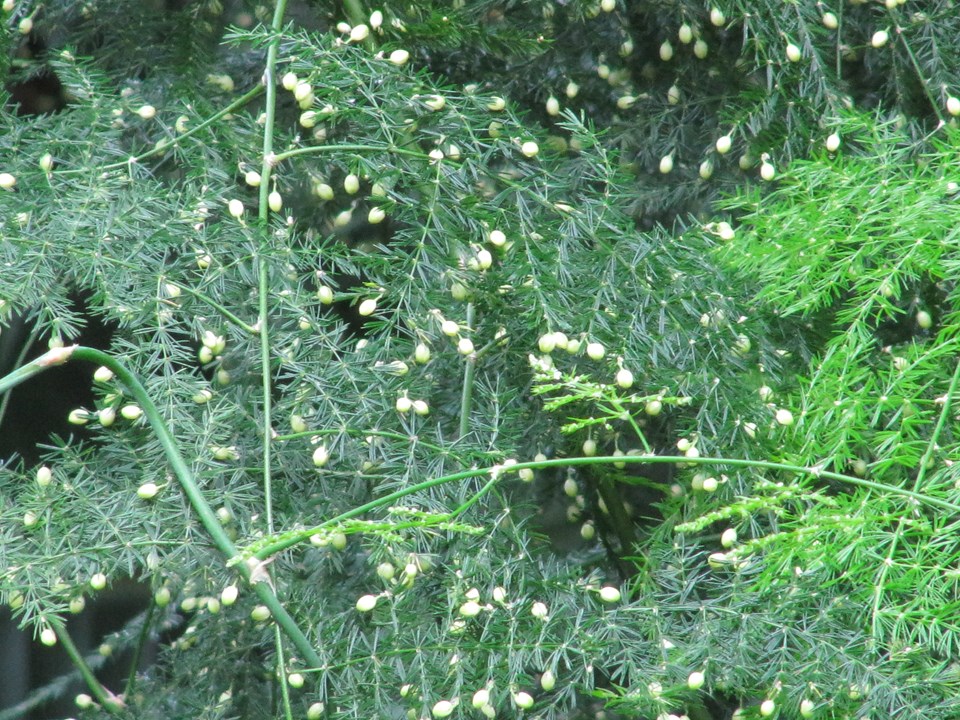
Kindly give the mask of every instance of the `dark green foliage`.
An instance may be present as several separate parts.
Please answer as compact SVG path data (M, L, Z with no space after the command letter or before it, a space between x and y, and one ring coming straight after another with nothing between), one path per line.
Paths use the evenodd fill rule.
M0 113L0 169L17 179L0 197L0 319L25 323L42 342L69 344L94 314L113 330L108 350L142 381L158 410L130 420L130 388L99 378L88 438L52 438L43 452L51 483L37 483L38 467L11 457L0 473L0 590L24 627L39 635L75 608L95 573L139 579L158 595L156 605L108 642L118 651L163 638L156 664L122 688L129 718L301 717L316 702L330 718L482 716L470 701L485 686L499 716L513 716L530 692L538 718L567 718L609 707L627 717L755 717L771 709L791 718L811 703L819 717L956 717L956 643L956 344L955 131L944 127L959 19L948 10L861 5L836 9L838 29L824 26L825 5L752 2L717 5L688 2L632 2L605 13L594 3L391 3L369 8L358 2L296 5L291 25L268 4L44 3L24 73L48 68L61 82L65 106L39 118ZM240 551L225 558L151 424L159 418L169 427L197 485ZM239 569L251 558L254 580L267 578L321 662L312 666L291 630L252 617L261 603ZM16 25L29 10L19 3L3 37L6 62L24 47ZM350 43L348 27L383 11L382 31ZM873 32L891 27L888 44L872 47ZM717 153L715 141L730 132L731 155ZM231 585L240 587L236 605L219 600ZM703 688L687 686L692 671L706 674Z

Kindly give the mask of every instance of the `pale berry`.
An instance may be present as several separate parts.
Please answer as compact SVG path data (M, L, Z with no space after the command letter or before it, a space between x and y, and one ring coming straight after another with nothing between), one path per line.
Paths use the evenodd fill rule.
M737 532L735 528L728 528L722 533L720 543L725 548L729 548L736 544L738 537Z
M556 348L556 339L553 333L548 332L540 336L538 342L538 346L541 352L547 354L551 353Z
M371 594L361 596L357 601L356 606L357 611L364 613L372 611L376 606L378 601L378 597Z
M414 357L415 361L419 364L425 364L429 362L431 358L431 352L429 346L423 343L419 343L415 348Z
M344 190L349 194L355 194L359 191L360 183L359 177L354 174L348 174L344 179L343 184Z
M139 406L133 404L129 404L122 407L120 411L121 416L127 420L134 421L140 418L143 412Z
M45 628L41 631L40 640L42 644L48 647L54 646L57 642L57 636L55 632L52 628Z
M385 211L379 207L374 207L369 210L367 218L369 224L380 224L385 219L386 215Z
M369 298L362 301L359 306L357 311L360 316L370 316L377 310L377 300L373 298Z
M830 12L825 12L822 18L823 25L827 28L833 30L837 29L839 25L839 21L837 17L834 13Z
M403 49L398 49L391 52L389 56L389 60L393 65L402 66L408 62L410 55L408 51Z
M597 449L597 443L592 439L588 439L583 442L582 449L583 454L588 457L596 455Z
M769 699L763 701L760 705L759 712L762 717L767 717L771 716L775 712L776 706L774 701Z
M487 270L493 265L493 257L489 250L482 248L477 251L476 260L477 267L481 270Z
M705 684L705 676L703 672L695 671L689 674L687 681L688 688L692 690L698 690Z
M429 407L427 403L422 400L415 400L413 404L413 409L414 413L421 416L425 416L429 414Z
M3 172L5 173L0 173L0 188L7 190L12 189L15 185L17 181L15 176L9 173Z
M528 693L521 691L513 694L513 701L520 709L530 709L534 704L534 698Z
M138 488L137 493L140 498L144 500L149 500L154 498L159 493L159 487L154 482L148 482L143 484Z
M810 700L805 698L801 701L800 705L799 710L800 715L805 718L809 718L813 716L815 707L814 703Z
M706 58L708 54L709 50L708 45L705 40L699 39L694 43L694 54L698 59L702 60Z
M667 155L662 157L659 164L659 169L660 173L664 174L668 174L673 171L674 165L674 161L672 155Z
M560 106L559 102L556 97L551 95L546 102L545 106L547 114L551 116L555 116L559 115L560 111Z
M51 484L53 475L51 469L46 466L40 466L36 472L36 481L39 487L43 488L47 487Z
M789 410L781 408L776 411L775 415L775 419L778 424L785 426L791 426L794 422L794 416Z
M682 44L688 44L692 41L693 37L693 31L690 25L684 22L680 27L678 31L678 37Z
M103 590L107 584L107 578L104 573L98 572L91 576L89 583L90 586L93 590L98 591Z
M250 613L250 617L257 622L263 622L270 618L271 614L269 608L263 605L256 605Z
M674 50L672 45L668 39L661 44L659 51L659 54L662 61L666 62L672 59L674 54Z
M624 389L629 389L634 384L634 378L633 374L629 369L621 368L616 375L616 382L618 386Z
M880 48L884 46L888 42L889 36L888 32L884 30L879 30L874 33L871 38L871 45L875 48Z
M330 458L329 452L325 445L320 445L313 451L312 460L314 465L319 468L324 467L328 462Z
M360 24L350 29L350 38L351 42L361 42L367 39L370 31L368 26L365 24Z
M719 138L716 142L716 149L719 154L726 154L731 149L732 143L732 138L730 135L726 135Z
M589 357L594 360L599 360L603 358L605 354L605 348L601 343L595 342L587 343L586 352Z
M719 27L723 26L727 22L724 14L718 7L713 7L710 12L710 21L714 26Z
M825 142L826 149L830 152L836 152L839 148L841 143L841 139L839 133L833 133L829 135Z
M142 119L147 120L152 119L156 114L156 109L153 105L146 104L137 109L137 113Z
M960 115L960 98L949 96L946 101L946 108L949 114L953 116L957 116Z
M287 676L287 681L290 686L296 689L302 688L305 682L304 676L300 673L292 673Z
M240 592L236 585L230 585L223 588L221 592L220 599L223 606L232 606L236 601Z
M440 719L445 718L452 714L457 704L449 701L443 700L434 704L431 710L432 717Z
M299 103L311 98L313 94L312 85L307 82L300 82L294 87L293 91L295 100Z
M796 44L792 43L788 43L786 47L786 56L789 61L793 63L798 62L802 57L802 53L800 48Z
M539 152L539 147L537 143L532 141L527 141L522 144L521 149L522 154L529 158L535 157Z
M476 617L482 610L482 606L476 601L471 600L462 604L459 609L459 615L466 617Z
M271 210L276 213L280 212L283 206L282 195L276 191L272 191L268 196L268 205Z
M601 600L606 603L615 603L620 601L622 596L620 590L613 586L605 586L600 590L599 595Z
M230 215L235 218L238 219L242 217L245 209L243 202L237 199L231 199L228 203L228 210Z

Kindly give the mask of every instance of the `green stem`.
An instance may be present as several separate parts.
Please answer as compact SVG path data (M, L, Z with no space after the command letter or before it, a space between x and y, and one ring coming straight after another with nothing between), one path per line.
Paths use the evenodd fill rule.
M472 407L473 390L476 365L476 352L466 358L464 372L460 412L459 435L461 440L469 433L469 424ZM467 304L466 319L467 330L472 333L474 323L475 307L472 302Z
M648 455L637 456L625 455L564 458L520 463L510 466L509 473L527 468L534 469L619 463L632 464L679 464L724 466L779 471L819 478L827 479L910 498L921 504L960 513L960 504L928 496L918 492L866 479L823 470L817 467L800 466L770 461L724 458ZM495 469L487 467L468 470L428 480L389 494L343 513L312 528L288 532L272 537L263 539L247 547L243 552L243 557L254 557L262 560L302 542L308 541L310 537L342 522L348 520L417 492L447 483L488 475Z
M141 656L149 637L152 620L155 611L156 605L151 597L143 622L133 654L130 664L130 668L123 696L129 698L133 695L136 686L136 682Z
M124 168L128 167L132 163L136 163L155 155L162 153L177 144L208 127L216 123L225 116L244 106L263 92L264 88L259 84L232 103L189 130L138 155L121 161L104 165L97 168L98 172ZM75 169L51 170L52 175L88 174L90 170L87 166Z
M359 152L390 153L409 156L424 160L429 160L429 155L420 151L410 150L387 144L381 145L357 144L340 144L338 145L323 145L298 148L279 153L274 156L276 164L288 159L302 155L321 154L332 152Z
M93 696L102 707L112 714L116 714L121 710L122 704L115 696L104 689L83 657L73 642L63 623L58 618L48 618L47 622L55 633L59 642L82 677Z
M252 326L245 322L227 308L214 300L205 294L195 290L187 285L182 285L175 283L171 283L181 290L206 303L214 309L230 322L250 335L255 335L259 332L256 327Z
M286 669L286 663L283 648L281 630L279 626L275 626L275 646L277 651L276 660L276 665L281 692L281 696L285 720L293 720Z
M25 341L14 363L14 367L20 367L40 333L39 327L35 327L28 337ZM1 427L7 411L12 393L8 391L3 393L3 398L0 402L0 425Z
M238 555L237 549L224 530L211 507L205 499L162 416L141 382L123 365L109 354L97 349L74 345L53 349L22 367L0 379L0 392L17 385L51 367L61 365L72 359L81 360L108 367L142 408L145 416L160 443L169 464L190 504L217 548L230 560ZM255 591L304 658L314 666L320 666L322 661L310 642L290 616L268 583L260 581L253 584ZM239 563L240 571L245 579L251 580L251 570L245 563Z
M258 329L260 337L263 428L263 478L265 517L268 532L273 532L272 473L272 381L268 314L270 297L269 268L270 233L269 226L269 195L273 168L277 163L273 151L273 138L275 122L277 89L274 75L279 50L280 36L287 0L277 0L271 28L275 34L268 47L264 79L266 90L265 118L262 149L262 163L259 208L260 241L258 256Z
M447 453L449 449L423 440L418 436L405 435L397 432L377 430L369 430L354 428L323 428L307 431L275 436L274 441L287 441L300 438L319 436L327 436L343 434L364 438L368 436L381 437L402 441L414 442L428 449L441 453Z
M938 421L929 440L925 451L920 461L920 466L913 487L914 491L919 491L925 478L927 468L938 446L938 441L949 416L952 401L955 396L960 378L960 362L958 362L949 387L944 399L943 405ZM879 633L880 608L888 574L893 564L893 558L902 536L905 524L901 519L894 534L884 562L880 563L879 574L874 586L874 595L872 607L871 633L875 639Z

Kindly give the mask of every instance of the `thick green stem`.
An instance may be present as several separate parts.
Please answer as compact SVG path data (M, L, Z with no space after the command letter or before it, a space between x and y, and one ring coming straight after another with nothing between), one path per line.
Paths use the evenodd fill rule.
M676 464L721 466L764 469L827 479L910 498L920 504L960 513L960 505L895 486L811 467L800 466L777 462L745 459L651 455L632 456L628 455L565 458L517 463L509 467L510 474L526 468L533 469L587 465L626 464ZM419 491L444 484L487 475L492 473L505 474L501 465L496 468L476 468L428 480L389 494L348 511L309 529L288 532L258 541L244 550L244 555L262 560L307 540L312 536L344 522Z
M24 366L0 379L0 392L17 385L51 367L61 365L72 359L88 361L109 368L141 407L148 422L160 442L167 460L191 506L216 546L229 561L238 555L236 548L222 527L215 513L205 499L162 416L141 382L114 357L100 350L81 346L71 346L53 349ZM254 589L275 620L305 659L314 666L319 666L322 662L312 645L287 612L268 582L259 581L253 584ZM238 563L240 571L247 580L251 580L251 568L243 563Z
M59 619L48 617L47 622L55 633L59 642L82 677L94 698L104 709L113 714L118 713L122 707L122 702L111 693L104 689L83 657L73 642L65 626Z
M143 651L150 636L150 629L156 606L151 597L151 601L149 604L143 619L143 623L136 643L130 663L130 667L127 680L124 691L124 697L131 697L135 689L139 667Z
M477 358L475 353L471 353L466 359L464 372L460 413L459 436L462 440L469 431L470 416L472 409L474 382ZM472 332L474 324L475 308L472 302L467 304L466 323L468 332Z

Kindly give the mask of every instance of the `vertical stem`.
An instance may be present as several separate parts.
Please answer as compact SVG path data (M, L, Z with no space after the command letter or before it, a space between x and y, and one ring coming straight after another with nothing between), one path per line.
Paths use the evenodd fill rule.
M263 154L259 201L260 250L258 254L258 328L260 337L263 416L263 478L265 513L268 532L273 533L272 482L272 379L268 322L269 302L269 255L270 241L268 196L270 192L272 170L275 162L273 155L273 135L276 111L276 93L275 70L279 47L279 34L281 30L286 7L286 0L277 0L272 25L275 36L268 46L264 78L266 89L265 119L262 150Z
M21 351L14 362L13 367L20 367L24 361L26 356L29 352L33 345L39 335L39 327L35 327L31 332L29 336L24 342ZM12 392L9 390L4 392L0 404L0 425L1 427L7 411Z
M477 358L475 351L467 357L465 365L462 392L459 431L459 437L463 438L469 431L469 422L472 409L472 402L474 378ZM475 307L472 302L467 304L466 325L468 329L472 334L475 314Z
M272 378L269 330L269 258L271 233L269 219L269 198L273 168L276 161L273 152L273 138L276 110L277 85L275 79L275 74L280 38L286 6L286 0L277 0L272 25L274 36L268 47L264 77L266 88L266 100L261 181L259 197L259 221L260 237L258 261L258 327L260 336L263 426L262 430L263 478L265 516L268 534L274 532L272 489ZM293 625L292 619L288 615L284 618L275 616L277 623L275 641L277 672L286 715L290 719L289 691L287 685L282 638L280 633L281 625L288 622ZM258 594L262 585L266 588L266 583L258 583Z
M151 597L146 611L141 629L131 662L127 681L124 690L124 697L132 697L136 684L137 673L142 653L148 639L151 625L156 606L153 596Z
M58 618L49 618L47 622L55 633L59 642L82 677L94 698L110 713L117 713L120 709L120 702L101 685L73 642L63 623Z
M277 665L278 677L280 684L282 705L284 710L284 716L285 720L293 720L289 689L287 681L285 666L285 660L280 625L275 625L275 644L277 652Z

